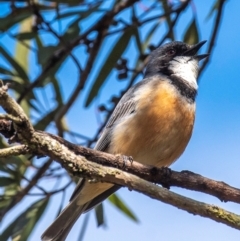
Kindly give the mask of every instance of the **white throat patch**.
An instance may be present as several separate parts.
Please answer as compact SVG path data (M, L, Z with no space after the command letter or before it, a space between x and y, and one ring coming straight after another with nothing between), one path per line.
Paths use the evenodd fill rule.
M178 57L174 57L174 59L170 61L169 66L169 70L171 70L172 71L174 75L181 77L189 85L197 90L198 86L197 81L198 69L199 71L198 61L195 59L189 56L176 56Z

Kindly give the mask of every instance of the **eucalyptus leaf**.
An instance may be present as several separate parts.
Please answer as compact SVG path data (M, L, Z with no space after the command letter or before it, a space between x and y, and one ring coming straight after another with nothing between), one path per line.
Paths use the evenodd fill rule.
M18 241L24 241L28 240L28 238L33 229L36 225L36 224L41 217L47 205L49 200L48 198L44 198L37 201L31 205L22 213L6 228L5 229L0 236L0 240L8 240L8 238L12 238L12 240L16 239L16 237Z
M2 187L10 185L14 183L16 181L12 178L8 177L0 177L0 187Z
M95 214L97 222L97 225L98 227L104 225L104 213L103 204L101 203L95 207Z
M215 11L217 11L220 5L220 1L223 1L221 0L216 0L213 5L208 14L205 20L209 20L212 16Z
M49 59L58 48L58 46L54 45L49 45L47 46L37 46L39 47L38 54L38 63L44 67L47 63Z
M29 81L28 75L27 74L20 64L12 57L11 56L7 51L5 48L0 45L0 53L8 62L14 69L17 73L19 77L24 81L22 82L28 83Z
M4 32L5 31L9 30L10 28L16 24L17 24L27 18L31 16L32 14L30 10L31 9L24 8L22 8L17 10L17 14L16 11L13 15L12 13L2 18L0 18L0 31Z
M123 213L127 216L132 220L136 222L138 222L138 220L134 213L130 210L124 202L120 199L118 195L114 193L114 194L111 195L108 199L109 201Z
M60 41L61 46L62 44L64 45L69 41L70 41L79 35L80 31L79 23L80 19L81 18L78 18L75 20L68 26L66 31L65 32L62 36L63 42L65 43L63 43Z
M55 78L57 77L53 78L51 84L52 82L54 92L55 94L55 99L60 107L61 106L63 105L63 95L62 91L60 87L60 81L59 81Z
M134 28L127 28L123 33L114 46L111 50L104 63L100 69L99 73L94 81L94 82L88 95L87 98L85 105L86 107L90 105L93 100L97 95L100 89L115 66L117 62L122 55L124 51L125 51L135 30Z
M2 66L0 66L0 73L5 75L14 76L15 74L10 70Z
M186 43L191 44L195 44L199 42L199 35L196 22L196 19L194 18L188 27L184 35L184 40L182 40Z
M39 34L36 32L21 32L23 33L19 33L13 36L15 37L15 38L22 41L24 40L28 40L33 39Z

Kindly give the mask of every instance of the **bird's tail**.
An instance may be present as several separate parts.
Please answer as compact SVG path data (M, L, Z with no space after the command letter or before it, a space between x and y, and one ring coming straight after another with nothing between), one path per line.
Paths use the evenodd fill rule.
M75 198L70 202L57 218L47 229L42 235L41 238L44 241L64 241L66 238L72 227L82 213L84 212L86 205L81 206L77 205L77 199Z

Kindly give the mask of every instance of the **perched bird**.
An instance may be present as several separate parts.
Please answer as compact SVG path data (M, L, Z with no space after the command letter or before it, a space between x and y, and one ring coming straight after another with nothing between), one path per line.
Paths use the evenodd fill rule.
M144 79L128 90L120 100L108 122L97 143L94 149L115 154L122 154L133 157L134 161L159 167L165 167L171 165L184 151L188 143L192 133L195 116L195 100L198 87L197 80L199 68L198 62L208 56L208 54L197 55L197 51L201 48L206 40L192 46L182 42L175 41L164 45L158 48L151 53L145 72ZM65 240L72 227L81 214L89 210L93 207L101 202L117 190L119 186L107 183L89 183L86 179L81 179L78 184L67 206L61 213L54 222L42 235L42 240L47 241L61 241Z

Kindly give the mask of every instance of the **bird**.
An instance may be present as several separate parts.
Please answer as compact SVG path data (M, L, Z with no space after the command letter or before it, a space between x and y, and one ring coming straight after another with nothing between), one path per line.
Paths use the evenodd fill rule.
M195 102L198 88L199 61L209 56L209 54L197 54L198 50L207 42L203 41L192 45L178 41L174 41L165 44L155 49L149 56L143 80L131 87L123 96L117 105L99 138L94 148L100 151L127 156L131 156L133 160L141 163L158 167L167 167L177 160L185 149L191 137L194 125L196 104ZM87 179L81 178L78 183L67 206L41 236L43 241L64 241L74 224L81 214L90 210L120 188L119 186L108 183L90 183Z

